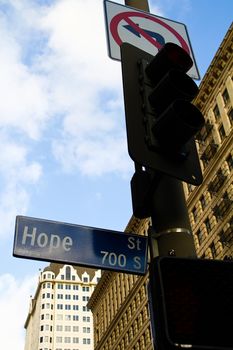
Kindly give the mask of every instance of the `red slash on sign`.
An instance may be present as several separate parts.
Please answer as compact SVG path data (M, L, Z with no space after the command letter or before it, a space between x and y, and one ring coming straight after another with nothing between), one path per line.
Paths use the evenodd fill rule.
M162 46L161 43L156 40L155 40L154 36L150 35L149 31L143 29L138 26L131 18L134 17L146 18L146 19L154 22L157 23L174 35L179 42L181 46L185 50L190 54L190 51L188 46L186 42L180 34L173 28L163 21L158 18L153 17L155 16L150 16L144 13L130 11L128 12L123 12L118 14L114 17L112 19L110 23L110 31L116 43L120 46L122 43L122 41L120 37L118 32L118 28L120 21L124 21L134 30L135 34L136 32L143 37L153 45L159 50L160 50Z
M174 43L182 47L191 57L194 62L193 68L192 66L187 75L195 79L200 79L188 34L185 24L175 21L157 16L153 14L143 11L139 11L127 6L124 6L109 0L104 0L104 4L108 50L109 55L111 59L121 60L121 52L120 48L123 42L128 43L136 47L153 56L155 56L165 43L170 42Z

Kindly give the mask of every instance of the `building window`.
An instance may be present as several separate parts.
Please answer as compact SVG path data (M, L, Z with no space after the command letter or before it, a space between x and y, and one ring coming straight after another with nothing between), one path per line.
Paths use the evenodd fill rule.
M207 146L202 154L200 158L201 158L201 160L207 164L212 160L216 153L218 149L218 145L211 141Z
M86 312L90 311L90 310L87 306L83 306L83 311Z
M71 289L71 285L66 284L65 287L66 290L70 290Z
M73 310L79 310L79 306L77 305L73 305Z
M226 159L227 164L229 168L229 170L232 170L233 168L233 158L231 154L229 154L229 155Z
M90 287L87 286L83 286L82 289L82 291L89 291Z
M233 124L233 108L231 108L228 113L228 117L230 121L231 124Z
M213 258L216 258L217 254L214 242L210 245L210 247L211 253Z
M83 338L83 344L90 344L91 342L89 338Z
M90 317L88 316L83 316L83 322L90 322Z
M79 321L79 316L77 315L73 315L73 321Z
M62 343L62 337L56 337L56 343Z
M83 281L84 283L88 283L88 277L83 277Z
M70 332L71 330L71 326L65 326L65 330L66 332Z
M214 116L215 116L215 120L218 121L220 118L220 113L218 105L216 103L216 105L213 110Z
M66 280L70 280L71 278L71 267L70 266L66 266Z
M63 289L63 284L59 284L57 285L58 289Z
M57 308L58 310L62 310L63 308L63 304L57 304Z
M208 121L207 120L205 124L202 128L197 134L196 137L197 140L203 142L211 135L211 132L213 128L213 125Z
M61 325L57 325L56 328L57 331L63 331L63 326Z
M65 315L65 319L66 321L70 321L71 319L71 315Z
M83 296L82 299L84 301L89 301L89 296Z
M207 233L210 233L211 231L211 226L209 218L207 218L204 222L206 227Z
M225 130L223 125L222 124L219 128L219 133L221 141L223 141L223 140L226 136Z
M226 88L223 93L222 96L226 107L230 102L230 99L229 94L227 88Z
M214 179L209 185L208 188L209 192L213 193L217 193L224 183L226 179L226 177L223 173L221 169L220 168L217 172L217 173Z
M197 209L195 206L192 211L193 219L195 223L197 219Z
M71 299L71 295L70 294L66 294L65 297L66 300L70 300Z
M206 205L206 201L204 196L203 194L200 198L200 202L202 209L203 210L204 210L207 204Z
M73 332L79 332L79 326L73 326Z
M78 290L79 288L79 286L77 285L73 285L73 290Z
M201 245L203 243L204 237L203 232L199 229L196 233L199 245Z
M213 209L214 214L216 218L223 219L224 217L232 207L232 202L230 198L229 197L227 192L225 192L221 200Z
M65 343L71 343L71 338L69 337L65 337L64 340Z
M73 343L74 343L78 344L79 342L79 338L77 337L73 337Z
M73 295L73 300L79 300L79 296L77 295Z
M63 299L63 294L57 294L57 299Z
M47 336L44 337L44 342L49 342L49 337Z
M90 333L90 327L83 327L83 333Z
M65 306L65 310L71 310L71 305L67 304Z

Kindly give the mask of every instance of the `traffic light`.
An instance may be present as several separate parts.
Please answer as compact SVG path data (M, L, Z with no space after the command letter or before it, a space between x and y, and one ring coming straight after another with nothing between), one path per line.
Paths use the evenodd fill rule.
M194 135L199 131L204 124L204 118L201 113L191 102L198 92L198 88L195 83L186 73L191 67L193 63L191 58L187 52L179 46L173 43L167 43L154 57L128 43L122 43L121 48L121 54L125 107L128 145L129 153L134 162L149 168L198 186L202 181L202 175L198 156L194 139Z
M233 349L233 337L231 316L233 315L233 263L228 261L180 258L174 257L160 257L155 259L151 262L150 271L150 294L149 298L151 317L153 321L152 329L154 328L154 343L156 350L173 350L183 348L189 348L193 350L228 350Z

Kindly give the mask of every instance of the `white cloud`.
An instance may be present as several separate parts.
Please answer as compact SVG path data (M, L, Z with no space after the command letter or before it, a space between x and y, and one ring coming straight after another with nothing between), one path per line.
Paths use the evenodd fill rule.
M24 215L28 208L30 201L30 197L29 186L38 182L42 174L42 168L40 164L34 161L28 161L28 151L26 147L11 140L2 133L0 133L0 148L3 152L0 152L0 172L1 186L0 209L0 237L7 237L9 232L13 232L13 227L15 216L18 214Z
M9 274L0 275L0 304L1 316L0 320L1 336L1 348L5 350L22 350L24 347L25 338L24 329L24 325L29 308L29 300L31 294L34 293L38 277L34 276L28 276L22 280L17 280L13 275Z
M39 137L43 126L49 115L48 94L46 80L43 76L34 73L23 61L23 57L28 48L22 45L20 38L24 41L30 31L30 28L25 28L25 23L22 22L23 29L16 32L15 27L20 26L10 23L11 18L3 15L0 20L0 43L1 47L0 54L0 93L1 97L0 110L0 127L8 127L23 131L28 137L36 139Z
M124 175L129 169L125 134L122 130L122 125L124 120L120 63L110 60L107 55L103 11L103 4L98 1L88 0L84 1L70 0L59 0L41 20L41 28L47 32L48 38L49 55L38 61L38 67L46 71L50 79L53 100L58 110L63 111L63 128L59 137L53 141L53 151L56 159L60 161L65 170L78 170L85 174L92 175L101 175L108 172L117 172Z
M42 171L40 164L33 161L29 163L27 160L28 154L28 149L24 146L20 144L8 139L2 134L0 134L0 148L4 151L0 153L0 174L7 179L8 182L12 184L13 183L22 182L29 183L33 183L37 182L41 175Z
M107 173L115 172L116 173L121 172L122 176L127 176L131 170L131 163L125 151L127 148L125 137L119 135L114 138L113 136L107 136L102 140L95 139L79 142L79 140L74 138L67 139L54 143L54 153L56 157L61 163L67 172L72 172L77 169L85 175L89 175L90 176L94 174L98 176Z
M13 228L14 219L17 214L23 214L27 211L30 201L30 186L36 184L42 176L42 166L35 160L30 160L30 155L33 159L33 142L29 140L39 140L50 116L49 111L49 95L47 87L47 81L43 75L40 75L33 71L30 66L26 64L28 51L32 28L32 23L35 16L27 5L27 1L7 1L1 0L0 5L1 16L0 17L0 93L1 98L0 107L0 179L1 183L0 188L1 192L0 201L0 237L7 237Z
M0 105L0 126L7 128L9 136L13 127L17 132L22 131L24 136L43 142L43 132L49 127L50 119L59 116L61 123L59 128L54 131L53 150L55 157L65 169L75 169L89 175L100 175L111 171L124 174L129 167L127 163L127 149L123 130L124 120L120 63L111 60L107 55L107 48L105 32L105 25L102 2L98 0L59 0L46 7L40 6L27 0L17 1L9 0L12 15L4 19L1 26L2 36L2 67L0 87L0 92L3 97L3 101ZM69 152L78 156L78 168L76 164L77 157L69 156L66 160L61 155ZM11 16L15 20L15 26L11 28L10 23ZM93 145L98 152L92 152ZM40 46L38 50L36 43Z

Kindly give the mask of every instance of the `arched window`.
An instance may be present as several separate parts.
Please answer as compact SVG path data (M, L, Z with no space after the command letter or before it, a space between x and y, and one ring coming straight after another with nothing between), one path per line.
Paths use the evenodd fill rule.
M67 266L66 269L66 280L71 280L71 270L70 266Z

